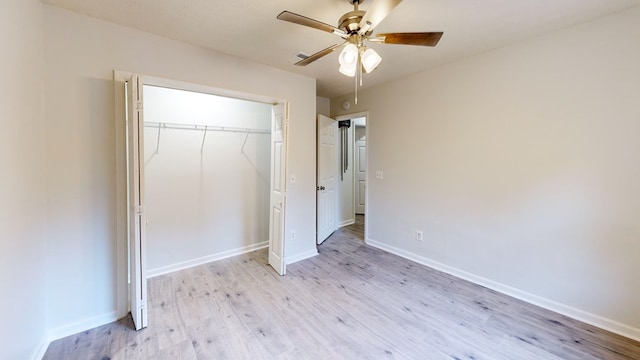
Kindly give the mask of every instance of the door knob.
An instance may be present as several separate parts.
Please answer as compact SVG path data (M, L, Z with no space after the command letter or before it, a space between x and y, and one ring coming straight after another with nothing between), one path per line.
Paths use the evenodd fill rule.
M321 190L325 190L325 186L317 186L317 190L320 191Z

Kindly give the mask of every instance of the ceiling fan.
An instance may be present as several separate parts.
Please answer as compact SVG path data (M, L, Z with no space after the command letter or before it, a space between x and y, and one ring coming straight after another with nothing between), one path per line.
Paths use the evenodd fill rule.
M366 46L365 42L388 44L397 44L427 46L436 46L443 34L442 32L425 32L385 33L373 35L374 28L403 0L375 0L369 11L362 11L357 8L364 0L347 0L355 9L346 13L339 19L337 27L297 14L287 11L283 11L278 15L277 19L305 26L331 33L345 40L343 43L332 45L294 64L298 66L305 66L329 54L344 45L344 49L339 56L340 72L348 76L359 74L361 79L362 69L367 73L372 71L378 66L382 59L374 50Z

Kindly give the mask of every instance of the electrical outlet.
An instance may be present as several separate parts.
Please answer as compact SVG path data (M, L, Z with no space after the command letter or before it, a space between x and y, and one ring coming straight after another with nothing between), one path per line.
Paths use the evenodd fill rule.
M376 178L379 179L383 179L383 171L381 170L377 170L375 174Z
M291 175L290 177L290 181L292 184L296 183L296 175Z
M418 241L423 241L423 231L419 230L416 230L415 235L415 239Z
M295 240L296 236L296 232L295 231L291 231L291 240Z

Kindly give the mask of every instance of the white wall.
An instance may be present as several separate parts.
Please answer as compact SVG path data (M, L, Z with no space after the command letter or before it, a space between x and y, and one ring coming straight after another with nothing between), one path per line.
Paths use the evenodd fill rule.
M316 96L316 104L317 114L325 115L325 116L329 117L330 115L330 99L318 96L317 98Z
M270 131L272 113L270 104L191 91L179 90L171 88L144 85L144 121L180 124L190 124L246 128Z
M42 65L44 33L42 7L38 1L11 0L0 2L0 42L3 48L0 65L4 70L0 84L0 126L0 167L2 171L0 178L0 294L0 340L0 359L27 359L41 356L46 334L44 280L45 221L44 140L44 128L42 100Z
M123 250L116 241L123 221L116 216L116 185L123 180L115 176L124 169L116 169L116 131L122 133L125 128L115 126L113 70L117 69L286 100L290 102L289 173L296 175L297 183L289 185L286 220L286 235L293 229L297 234L295 241L287 240L285 254L287 260L313 255L315 251L315 206L308 206L315 203L315 80L146 33L82 16L45 5L45 103L47 142L46 146L49 227L47 261L48 326L56 337L109 321L118 315L118 295L115 289L118 278L117 252Z
M208 131L205 136L203 131L180 129L145 127L144 140L145 201L147 248L147 275L152 276L265 246L269 238L270 144L271 104L258 103L187 91L144 86L144 122L169 123L262 130L268 132L247 134L239 132Z
M640 338L640 263L637 258L640 253L640 140L640 7L627 11L360 92L359 101L350 111L369 110L369 171L384 170L384 179L373 179L369 185L369 242L610 329ZM339 104L354 95L332 98L332 116L343 113ZM415 241L415 229L424 230L424 242Z

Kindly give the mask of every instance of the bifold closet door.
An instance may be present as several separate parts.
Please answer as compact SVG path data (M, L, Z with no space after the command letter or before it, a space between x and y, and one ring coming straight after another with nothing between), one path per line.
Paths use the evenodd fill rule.
M286 272L284 253L284 230L286 195L286 136L288 124L288 114L286 104L277 104L273 106L272 115L271 138L271 166L270 189L269 256L268 255L269 263L280 275L284 275Z
M127 123L128 137L127 141L128 153L128 170L129 182L128 186L129 204L128 208L129 230L129 248L130 308L132 317L136 330L147 327L147 296L146 263L145 225L144 202L144 147L143 136L144 132L143 111L143 87L142 78L138 75L133 75L127 83L127 102L128 106Z

